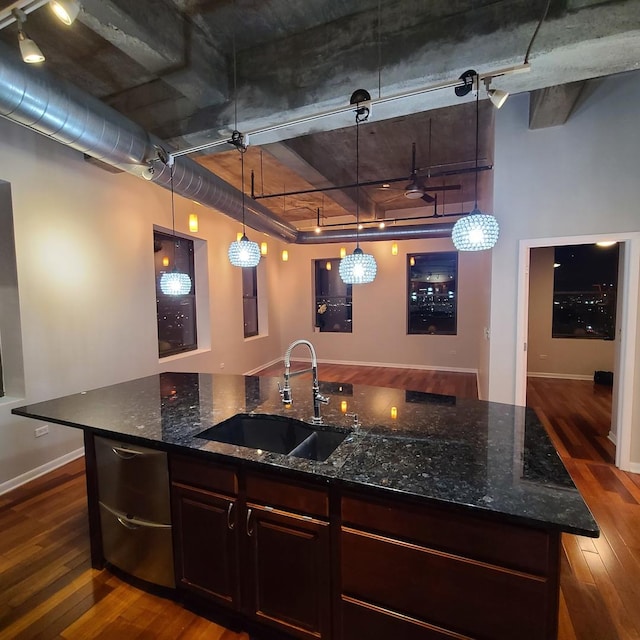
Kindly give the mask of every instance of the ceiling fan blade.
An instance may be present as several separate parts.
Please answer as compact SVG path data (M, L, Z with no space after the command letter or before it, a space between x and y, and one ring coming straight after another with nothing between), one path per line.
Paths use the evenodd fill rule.
M425 192L422 197L421 199L425 202L429 204L433 203L435 201L435 197L431 196L431 195Z

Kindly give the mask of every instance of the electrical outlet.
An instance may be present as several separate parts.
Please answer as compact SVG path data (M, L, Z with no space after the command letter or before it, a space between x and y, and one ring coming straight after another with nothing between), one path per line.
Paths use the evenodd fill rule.
M226 363L222 362L220 364L220 369L224 369L225 368L225 364Z
M47 425L41 425L43 426L36 427L35 430L35 436L36 438L41 437L48 434L49 432L49 426Z
M547 359L547 354L540 354L539 357L542 361L543 360Z

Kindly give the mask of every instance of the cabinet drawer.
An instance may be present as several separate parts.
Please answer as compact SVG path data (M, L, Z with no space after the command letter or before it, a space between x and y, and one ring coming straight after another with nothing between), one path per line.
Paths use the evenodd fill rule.
M342 640L389 640L393 639L402 640L473 640L468 636L446 631L413 618L390 611L377 606L371 605L348 598L342 598Z
M170 461L171 481L198 487L228 495L237 495L238 489L237 473L234 467L195 458L172 455Z
M246 476L246 486L247 500L275 507L281 507L296 512L327 518L329 514L329 502L328 493L326 489L294 480L283 481L258 474L251 473Z
M94 440L95 446L99 501L124 514L132 514L141 519L167 524L171 522L167 456L165 452L136 445L116 441L96 436Z
M547 532L494 521L469 515L462 516L442 509L412 505L400 505L348 495L342 498L342 523L348 525L478 560L544 576L554 573L558 558L551 535Z
M551 608L557 604L557 592L547 579L513 571L379 536L343 528L341 535L342 594L352 598L374 604L454 632L495 640L513 640L515 628L519 640L538 640L549 637L555 620Z

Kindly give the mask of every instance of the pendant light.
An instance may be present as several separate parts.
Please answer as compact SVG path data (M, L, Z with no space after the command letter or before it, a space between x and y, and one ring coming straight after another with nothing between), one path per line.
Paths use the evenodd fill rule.
M233 41L233 62L234 84L234 122L235 126L231 138L228 142L234 146L241 153L241 181L242 203L242 225L243 229L241 237L230 244L228 251L228 258L232 266L244 268L249 268L257 266L261 257L261 252L258 244L249 240L246 235L245 218L244 165L244 155L247 149L247 145L244 136L237 130L237 108L238 106L237 83L236 41L234 32Z
M244 181L244 154L247 148L242 141L242 135L236 130L233 131L232 140L239 140L237 147L241 155L242 205L242 220L243 230L242 235L239 240L232 242L228 251L228 256L230 263L234 266L243 268L254 267L260 262L261 254L260 248L258 244L249 240L246 235L245 226L245 204Z
M172 225L174 245L174 266L172 271L163 273L160 279L160 288L163 294L168 295L177 296L186 295L190 293L192 285L190 275L178 271L176 261L176 247L180 244L175 234L175 218L174 195L174 185L173 181L174 171L174 158L170 156L167 163L170 169L171 210L172 212Z
M455 224L452 231L452 239L457 251L477 251L491 249L496 244L499 234L499 224L493 215L482 213L478 207L478 187L479 105L479 97L478 76L475 72L474 77L476 84L476 110L475 155L475 180L474 197L475 201L474 208L471 213L459 219ZM463 77L471 72L465 72Z
M376 278L377 264L375 259L372 255L364 253L359 246L359 198L360 194L359 189L359 123L366 120L369 115L369 108L360 106L361 100L356 98L369 95L365 90L358 90L351 96L351 103L356 102L356 196L356 248L353 253L342 258L339 265L339 274L344 284L364 284L372 282Z

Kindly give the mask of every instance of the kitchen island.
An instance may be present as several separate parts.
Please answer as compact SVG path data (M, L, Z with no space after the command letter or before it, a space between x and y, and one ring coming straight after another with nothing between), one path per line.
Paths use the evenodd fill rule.
M85 430L93 563L99 567L104 560L95 447L104 438L134 450L138 446L167 453L176 597L214 616L278 637L337 639L387 638L556 638L561 532L597 537L598 528L534 412L526 408L411 391L332 383L321 384L321 391L332 399L322 410L325 424L347 436L325 461L199 438L198 434L237 415L281 415L309 423L314 409L309 380L292 378L293 405L283 407L274 378L188 373L165 373L16 409L14 413Z

